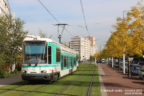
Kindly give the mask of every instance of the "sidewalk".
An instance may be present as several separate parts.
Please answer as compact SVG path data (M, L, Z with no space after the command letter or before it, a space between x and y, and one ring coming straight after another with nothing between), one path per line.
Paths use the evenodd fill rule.
M0 87L8 85L15 83L20 82L22 81L21 76L22 75L18 75L16 76L2 79L0 79Z
M108 96L144 96L144 80L139 80L138 78L134 78L130 79L126 76L128 75L124 75L117 70L113 69L109 66L106 64L99 64L98 67L99 65L99 70L103 70L104 71L103 73L105 74L101 75L100 73L100 76L104 85L105 89L102 89L102 93L107 93Z

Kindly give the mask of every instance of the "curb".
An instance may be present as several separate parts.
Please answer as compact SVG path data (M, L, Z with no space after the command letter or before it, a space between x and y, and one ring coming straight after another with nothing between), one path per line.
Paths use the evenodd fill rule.
M102 78L103 75L104 77L105 73L102 68L101 68L99 64L98 63L98 67L99 79L101 87L101 96L108 96L106 92L104 92L106 89L104 86Z

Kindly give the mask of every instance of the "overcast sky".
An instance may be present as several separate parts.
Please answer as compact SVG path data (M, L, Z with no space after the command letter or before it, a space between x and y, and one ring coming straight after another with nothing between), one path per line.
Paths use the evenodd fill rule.
M62 39L62 41L67 42L68 42L70 37L75 36L86 36L90 35L95 37L96 38L96 42L99 48L103 47L103 46L107 40L110 36L110 31L114 29L112 27L116 22L116 18L118 17L122 17L122 14L123 10L130 10L132 6L136 5L138 0L83 0L83 4L86 17L87 26L90 33L90 34L85 30L84 25L83 17L80 5L80 0L41 0L45 5L58 20L62 23L64 23L68 24L67 28L68 32L64 31ZM29 33L30 34L35 35L39 35L38 34L40 30L49 36L53 35L52 36L52 39L58 41L57 37L57 27L53 25L58 23L46 12L46 11L40 4L37 0L9 0L10 6L12 13L15 12L16 16L16 17L20 18L25 22L24 29L28 31Z

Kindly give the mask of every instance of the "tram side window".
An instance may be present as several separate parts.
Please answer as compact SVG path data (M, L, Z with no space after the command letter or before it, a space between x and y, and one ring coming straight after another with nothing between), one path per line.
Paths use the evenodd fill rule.
M63 71L64 60L63 62L63 58L65 57L61 56L61 68Z
M71 59L71 68L72 66L72 57Z
M68 58L67 61L67 68L69 68L70 64L69 65L70 59L70 57L66 57Z
M64 55L64 67L68 66L67 65L66 55L65 57Z
M72 68L74 65L74 58L72 58Z
M67 68L69 65L69 57L67 57Z
M51 46L48 46L48 64L51 64Z
M46 64L47 62L47 47L45 47L45 53L44 58Z
M69 67L71 67L71 57L69 57Z
M74 65L76 65L76 58L74 58Z
M60 62L60 49L58 48L56 48L56 62Z

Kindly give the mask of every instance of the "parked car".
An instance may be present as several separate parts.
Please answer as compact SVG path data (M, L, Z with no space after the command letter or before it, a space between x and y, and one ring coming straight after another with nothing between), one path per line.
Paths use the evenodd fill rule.
M140 69L140 65L136 64L132 64L130 68L131 68L131 71L132 75L139 75Z
M140 69L139 76L140 78L144 80L144 64Z
M119 63L117 62L115 62L114 65L115 68L119 68Z
M143 66L144 65L144 61L140 61L137 63L141 66Z
M118 59L114 59L114 66L115 68L119 68L119 63Z
M112 61L110 59L108 62L109 67L110 66L112 65Z
M98 58L97 63L102 63L100 58L99 60Z
M134 60L133 59L132 64L138 64L140 62L138 60Z
M125 61L125 70L127 74L128 71L128 61ZM123 70L123 61L121 61L120 64L120 69Z
M101 59L101 61L103 64L107 62L106 61L105 59Z

